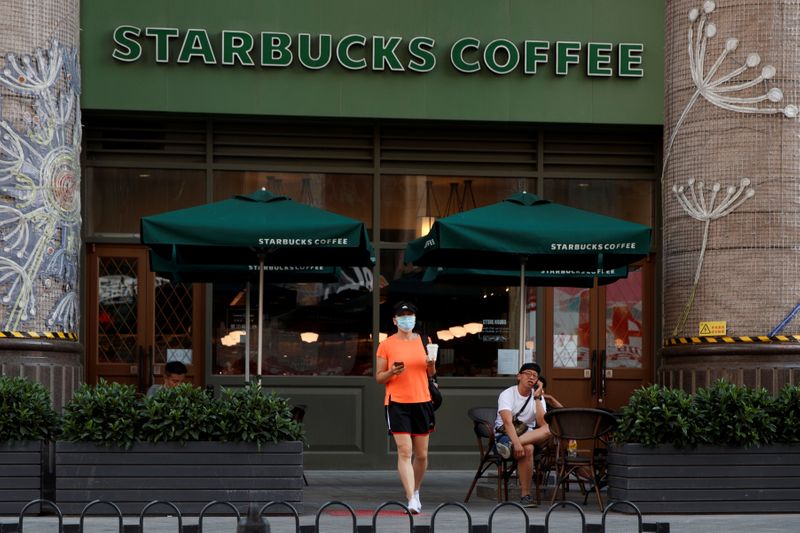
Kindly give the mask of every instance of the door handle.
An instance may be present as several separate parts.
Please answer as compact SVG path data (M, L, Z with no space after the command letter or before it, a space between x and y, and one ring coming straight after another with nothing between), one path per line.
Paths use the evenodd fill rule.
M145 392L146 370L147 362L146 351L145 347L140 345L138 348L138 359L136 367L137 371L137 387L139 392Z
M606 380L606 351L604 348L601 352L601 362L600 360L601 368L599 373L600 377L601 388L599 402L602 403L604 398L606 395L607 385Z
M592 350L590 366L592 373L591 380L590 378L591 384L591 393L593 397L597 395L596 378L594 375L594 370L596 367L597 350Z

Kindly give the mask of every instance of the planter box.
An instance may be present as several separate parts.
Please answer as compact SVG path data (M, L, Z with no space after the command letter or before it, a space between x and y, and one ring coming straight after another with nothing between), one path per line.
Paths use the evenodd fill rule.
M130 449L83 443L57 442L55 451L56 501L65 514L77 514L90 500L99 499L114 501L125 514L138 514L147 503L154 500L171 501L184 514L198 513L204 505L213 500L229 501L245 512L249 502L261 504L271 501L287 501L302 511L303 491L303 446L301 442L286 442L263 445L260 450L253 443L189 442L185 447L177 443L136 444ZM153 508L154 513L165 512L166 505ZM108 506L99 506L98 511L107 512ZM216 512L227 512L222 506Z
M716 447L701 447L690 449L677 449L671 446L646 448L634 443L610 447L608 456L609 471L608 500L629 500L635 503L643 513L757 513L771 512L794 513L800 506L800 445L774 445L748 449Z
M38 441L0 443L0 515L17 515L27 502L41 498L42 478L42 443ZM34 508L30 508L27 512L34 513L39 511L38 505Z

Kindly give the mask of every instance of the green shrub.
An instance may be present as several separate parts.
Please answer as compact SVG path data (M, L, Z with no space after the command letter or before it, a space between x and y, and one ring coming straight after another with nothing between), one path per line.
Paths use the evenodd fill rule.
M699 389L695 396L697 415L696 425L702 442L707 444L740 447L747 447L774 442L776 435L776 427L771 405L774 400L764 388L754 389L738 386L719 379L709 389Z
M216 407L215 402L204 390L194 387L190 384L185 383L172 388L161 388L152 396L144 398L141 428L136 440L148 442L175 441L182 443L201 440L215 440Z
M665 388L657 385L637 389L632 395L627 406L623 407L622 416L615 434L615 440L622 442L636 442L648 447L654 447L660 444L670 443L679 448L696 445L699 437L694 422L696 415L692 397L682 390Z
M91 441L109 445L119 445L128 448L137 440L141 423L142 405L141 399L137 394L134 386L107 382L101 379L95 387L85 385L79 388L72 399L65 405L63 419L63 439L70 441Z
M51 441L58 434L60 421L57 413L52 409L49 393L42 385L25 379L0 376L0 442L34 440Z
M800 387L787 385L779 393L774 400L771 411L772 418L776 423L776 442L787 443L796 443L800 442Z
M239 442L254 442L260 445L269 442L305 439L302 425L293 419L290 404L276 393L265 394L263 389L255 382L243 388L223 389L217 408L219 437L222 441Z
M292 440L305 440L302 425L294 421L288 401L273 392L268 394L256 383L246 387L225 390L217 401L201 389L185 383L176 387L159 389L153 396L144 398L137 394L133 386L101 381L96 387L82 386L65 406L63 420L63 438L70 441L92 441L107 445L119 445L128 448L135 442L174 442L203 441L252 442L259 444Z
M679 389L671 389L655 385L638 389L631 397L628 405L623 408L615 438L618 443L639 443L648 448L668 443L678 448L702 444L721 446L748 447L779 442L800 442L800 389L796 386L787 387L774 399L764 388L754 389L734 385L723 380L719 380L710 387L698 389L695 395L690 395Z

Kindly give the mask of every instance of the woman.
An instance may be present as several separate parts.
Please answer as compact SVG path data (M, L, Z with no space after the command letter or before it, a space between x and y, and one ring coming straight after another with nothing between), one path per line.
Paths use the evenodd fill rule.
M417 515L421 510L419 491L427 466L429 435L434 429L435 421L427 377L435 375L435 360L428 360L425 347L421 336L413 332L417 309L411 302L402 301L394 306L393 322L397 327L397 333L392 335L380 344L377 351L376 370L376 381L386 386L385 405L389 433L393 436L397 448L399 476L408 502L408 510Z

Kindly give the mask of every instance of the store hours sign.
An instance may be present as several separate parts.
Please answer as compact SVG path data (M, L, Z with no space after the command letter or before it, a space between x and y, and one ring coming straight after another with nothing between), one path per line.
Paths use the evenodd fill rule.
M583 42L572 40L551 41L534 39L518 41L505 38L486 40L466 36L449 43L441 43L429 36L408 37L352 34L336 37L330 34L289 33L266 31L257 34L238 30L211 31L197 28L143 27L120 25L113 32L114 49L111 54L115 60L127 63L150 61L163 65L197 63L227 67L291 68L299 66L310 71L333 68L355 71L363 70L426 73L442 68L450 68L467 75L487 71L497 75L519 74L532 76L548 69L557 76L567 76L577 71L591 77L640 78L644 76L644 43Z

